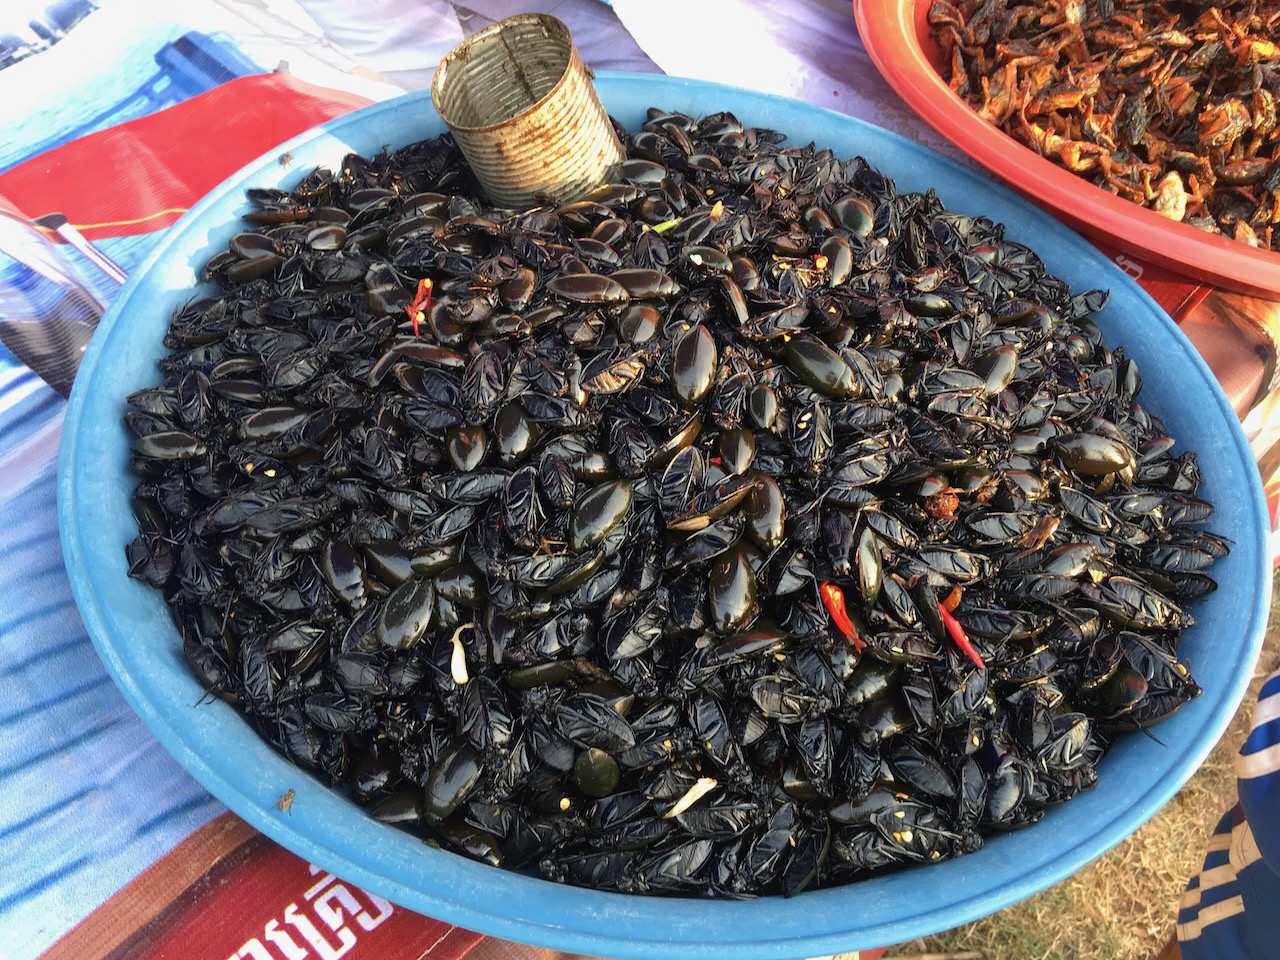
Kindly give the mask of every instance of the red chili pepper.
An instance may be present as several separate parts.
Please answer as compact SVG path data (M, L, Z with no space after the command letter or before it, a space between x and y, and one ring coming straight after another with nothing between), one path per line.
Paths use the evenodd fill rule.
M419 324L425 318L425 314L431 304L433 283L429 278L419 279L416 295L413 301L405 308L413 327L413 332L415 337L419 335Z
M819 586L820 597L833 623L852 645L857 652L861 653L865 647L864 641L859 637L853 624L847 612L843 592L838 586L829 582L822 582Z
M985 662L969 640L962 627L958 621L944 605L939 604L939 611L943 622L948 634L959 649L980 669L985 669Z

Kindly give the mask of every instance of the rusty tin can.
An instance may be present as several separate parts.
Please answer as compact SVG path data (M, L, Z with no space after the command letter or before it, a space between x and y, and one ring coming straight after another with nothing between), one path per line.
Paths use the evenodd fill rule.
M550 200L561 202L575 199L604 181L610 168L624 160L623 149L592 84L591 75L563 22L545 14L521 14L499 21L471 35L441 60L431 87L432 102L452 134L490 200L498 205L520 210Z

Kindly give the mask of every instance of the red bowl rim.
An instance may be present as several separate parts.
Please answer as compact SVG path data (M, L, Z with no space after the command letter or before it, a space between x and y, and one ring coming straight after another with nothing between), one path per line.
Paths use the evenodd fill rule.
M1280 253L1266 251L1169 219L1096 186L1044 158L983 119L945 84L936 66L938 50L928 32L927 13L931 0L853 0L853 9L861 39L874 64L897 94L940 134L1005 183L1085 235L1181 275L1254 296L1280 300Z

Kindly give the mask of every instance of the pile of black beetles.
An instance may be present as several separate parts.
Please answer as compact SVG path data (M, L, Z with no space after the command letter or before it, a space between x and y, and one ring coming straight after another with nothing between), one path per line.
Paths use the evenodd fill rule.
M216 293L186 303L171 320L161 383L129 397L139 536L127 547L131 573L165 592L194 673L289 759L349 791L375 817L472 857L575 884L630 892L732 897L797 892L976 850L990 832L1025 826L1096 781L1096 765L1117 734L1157 722L1200 692L1176 650L1190 602L1215 588L1205 569L1228 548L1208 531L1195 454L1176 452L1159 419L1138 404L1139 370L1093 323L1106 294L1072 291L992 221L947 211L932 193L903 193L872 167L717 114L700 119L651 109L614 177L582 199L513 212L488 206L448 136L309 173L293 191L251 190L245 230L203 268Z

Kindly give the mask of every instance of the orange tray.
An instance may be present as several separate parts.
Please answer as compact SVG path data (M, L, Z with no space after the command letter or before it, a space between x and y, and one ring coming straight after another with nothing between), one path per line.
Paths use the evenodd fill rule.
M971 158L1019 192L1083 234L1185 276L1250 295L1280 301L1280 253L1262 250L1174 221L1106 191L1054 164L987 122L949 88L940 75L941 53L931 36L927 18L930 0L853 0L853 11L864 46L886 81L921 117Z

